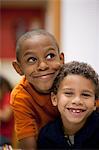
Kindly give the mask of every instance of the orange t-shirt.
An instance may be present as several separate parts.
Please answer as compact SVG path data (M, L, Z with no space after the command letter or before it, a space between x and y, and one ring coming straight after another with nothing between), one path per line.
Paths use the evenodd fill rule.
M99 99L97 100L96 101L96 106L99 110Z
M38 135L38 131L47 123L55 118L58 114L57 108L56 108L53 106L52 105L49 94L41 94L35 91L33 88L26 79L25 76L20 82L13 90L11 94L11 98L10 103L13 109L14 113L15 121L15 125L16 133L18 140L31 136L36 136Z

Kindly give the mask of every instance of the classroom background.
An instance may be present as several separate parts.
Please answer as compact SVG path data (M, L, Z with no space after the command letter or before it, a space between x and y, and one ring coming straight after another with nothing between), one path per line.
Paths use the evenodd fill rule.
M77 60L86 62L92 65L99 74L99 17L99 0L0 0L0 75L2 75L8 79L9 81L13 86L14 87L20 79L21 77L17 74L13 68L11 63L15 58L15 47L16 41L19 37L22 34L30 29L41 28L45 29L50 32L55 36L60 47L60 50L64 52L65 56L65 62L73 60Z
M18 37L26 31L30 29L37 28L43 28L54 34L59 44L60 48L65 54L65 61L76 60L84 61L90 63L96 70L99 74L99 18L99 0L0 0L0 19L0 61L0 74L1 74L8 78L13 85L14 85L19 81L20 77L14 70L11 63L14 58L15 60L15 44Z

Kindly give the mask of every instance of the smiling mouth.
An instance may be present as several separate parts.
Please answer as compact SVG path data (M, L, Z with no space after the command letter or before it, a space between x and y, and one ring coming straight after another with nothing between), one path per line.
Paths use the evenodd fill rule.
M34 76L32 77L34 78L46 78L51 76L55 74L56 73L47 73L49 74L45 74Z
M81 113L87 110L81 109L69 108L67 108L70 112L75 113Z

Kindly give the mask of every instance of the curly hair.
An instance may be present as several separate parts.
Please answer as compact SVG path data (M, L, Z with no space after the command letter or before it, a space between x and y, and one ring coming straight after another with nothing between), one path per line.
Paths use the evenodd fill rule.
M95 71L89 64L82 62L74 61L70 61L72 62L69 62L63 65L60 69L58 74L53 83L53 85L51 91L52 92L55 94L57 94L57 93L60 83L64 78L65 77L68 75L74 74L76 75L80 75L90 80L94 83L95 87L95 99L99 99L99 76Z

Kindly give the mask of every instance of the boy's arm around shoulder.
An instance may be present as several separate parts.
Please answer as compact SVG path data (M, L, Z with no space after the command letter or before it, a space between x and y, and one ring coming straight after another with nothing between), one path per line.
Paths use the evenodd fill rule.
M10 103L14 113L15 122L16 134L19 141L21 147L20 148L33 150L36 149L36 140L35 135L36 135L38 131L37 132L37 127L35 119L32 117L36 114L33 114L33 111L31 107L30 108L30 104L29 102L31 98L29 94L27 93L26 93L25 89L21 88L18 89L18 87L14 89L13 90L11 94L11 96Z

